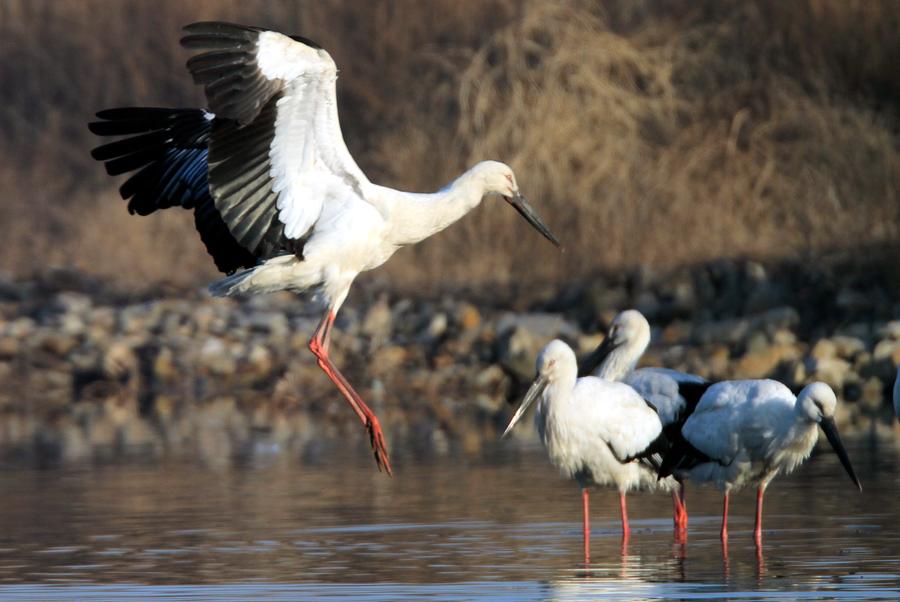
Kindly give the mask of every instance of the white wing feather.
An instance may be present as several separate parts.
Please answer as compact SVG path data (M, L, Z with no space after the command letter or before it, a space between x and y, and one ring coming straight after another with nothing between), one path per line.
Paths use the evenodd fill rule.
M321 215L323 205L331 198L354 194L364 199L362 189L370 184L346 148L337 116L336 88L337 70L334 62L325 50L312 48L277 32L266 31L259 36L257 59L260 70L266 78L284 81L283 96L277 102L278 110L274 136L270 153L273 188L278 194L279 219L285 226L285 237L296 239L305 235Z
M608 381L594 377L578 378L574 392L574 403L583 428L590 429L590 436L598 438L607 443L619 460L639 455L661 434L662 426L657 413L628 385L618 382Z
M781 383L773 380L748 380L744 381L724 381L711 386L700 400L695 410L682 429L682 433L693 446L714 460L727 465L742 451L749 453L751 457L766 453L762 448L773 439L770 432L783 423L781 413L785 411L793 411L795 398L789 389Z

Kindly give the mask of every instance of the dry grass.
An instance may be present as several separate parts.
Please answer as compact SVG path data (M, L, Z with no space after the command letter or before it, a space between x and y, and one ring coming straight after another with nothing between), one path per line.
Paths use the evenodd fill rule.
M179 25L208 17L254 23L307 34L329 48L341 68L341 114L350 147L373 180L408 189L435 189L477 160L494 157L515 167L521 185L567 245L559 256L503 205L490 202L435 239L401 252L381 273L392 287L406 291L462 286L562 284L597 271L647 264L663 268L723 256L796 257L900 239L900 158L898 140L900 4L890 0L702 1L536 1L270 2L6 1L0 5L0 87L6 91L0 114L0 191L0 235L7 242L0 269L21 273L52 265L78 267L134 285L165 281L193 287L214 275L188 216L174 212L151 219L130 218L115 197L115 185L86 155L94 142L83 127L93 110L121 104L196 104L202 101L181 67L186 55L177 45Z

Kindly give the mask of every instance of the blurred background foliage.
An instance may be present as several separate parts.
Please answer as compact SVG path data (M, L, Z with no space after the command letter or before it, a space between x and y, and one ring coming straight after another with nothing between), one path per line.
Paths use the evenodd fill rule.
M203 106L203 97L182 66L188 55L178 44L181 26L195 20L230 20L309 36L327 48L341 69L338 89L341 121L351 151L373 182L410 190L436 190L477 160L492 158L512 164L524 190L567 246L562 255L539 239L507 208L491 201L436 238L404 251L366 281L402 293L456 290L537 290L586 279L595 272L649 266L664 270L721 257L823 261L858 254L896 271L900 218L900 2L889 0L606 0L378 0L267 1L247 0L0 0L0 193L0 271L25 277L53 268L82 270L126 288L198 288L216 275L186 213L171 209L147 218L129 216L116 191L122 180L110 178L88 155L97 142L85 128L95 111L120 105Z

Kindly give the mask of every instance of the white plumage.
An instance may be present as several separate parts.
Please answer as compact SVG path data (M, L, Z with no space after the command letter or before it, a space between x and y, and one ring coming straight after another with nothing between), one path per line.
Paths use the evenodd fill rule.
M757 542L761 539L762 502L765 489L777 474L791 472L808 458L818 438L817 425L821 427L854 483L860 486L840 439L833 419L837 400L830 386L820 382L807 385L796 398L784 384L772 380L723 381L711 386L700 400L695 410L685 423L681 431L684 438L693 449L681 450L681 457L666 458L664 470L671 465L677 474L697 482L712 482L725 491L722 537L727 539L727 512L729 491L754 483L758 488L756 526L754 532Z
M609 331L603 342L583 363L581 372L591 372L597 377L609 380L625 382L656 407L664 426L676 422L686 409L686 401L680 390L680 386L686 384L704 385L707 381L700 376L666 368L650 367L636 369L636 365L648 347L651 335L649 323L640 311L631 309L618 313L610 325Z
M612 485L619 491L622 516L623 537L628 538L629 530L624 493L637 488L657 487L656 471L645 462L653 453L653 446L663 430L658 415L632 388L624 384L590 376L578 378L577 360L571 348L561 340L553 340L542 349L537 359L537 377L505 431L506 436L535 400L539 400L534 422L552 463L567 477L576 480L583 491L585 556L589 560L589 531L588 488L594 485Z
M121 188L122 198L130 198L129 209L142 215L175 205L194 210L197 229L219 269L230 274L241 268L249 268L216 282L209 288L214 295L314 290L328 308L309 345L322 368L343 394L368 431L379 468L391 472L385 441L378 420L329 359L330 328L358 273L383 265L400 247L423 240L464 216L490 194L501 196L544 236L558 246L558 241L520 193L513 170L496 160L478 163L439 192L427 195L398 191L371 183L350 155L340 129L336 95L337 67L329 54L312 40L236 24L212 22L188 25L182 45L202 50L186 63L196 83L204 86L210 110L131 108L102 111L90 129L102 136L134 136L95 148L92 156L105 162L111 176L139 169Z
M631 309L618 313L611 323L608 333L601 344L583 363L580 369L582 373L592 371L595 376L608 380L624 382L634 389L641 397L651 403L657 410L669 444L677 440L680 427L693 408L684 395L690 395L694 403L709 384L702 377L665 368L650 367L634 369L648 347L651 336L650 325L641 312ZM677 532L687 528L688 517L685 502L684 484L679 482L676 491L673 487L673 519Z

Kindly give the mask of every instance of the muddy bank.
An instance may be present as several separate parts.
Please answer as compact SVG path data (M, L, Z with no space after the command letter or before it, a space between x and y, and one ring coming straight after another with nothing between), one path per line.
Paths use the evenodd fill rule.
M637 306L654 325L653 342L642 363L684 369L714 379L772 376L796 388L815 379L829 382L842 400L837 417L843 434L892 433L889 391L900 359L900 307L890 285L873 276L816 273L793 266L768 267L754 262L720 262L662 275L642 271L593 279L522 311L509 311L488 302L470 303L465 295L428 300L397 298L387 295L354 294L339 316L332 346L334 359L380 417L390 444L399 453L478 452L486 442L495 440L532 375L535 352L551 338L562 337L583 354L600 342L602 328L617 310ZM202 293L138 300L107 294L101 284L71 275L48 282L0 280L0 454L6 463L47 462L189 454L213 462L262 454L304 454L344 439L363 450L366 440L355 417L317 366L305 345L319 318L312 307L287 294L237 300L212 299ZM534 436L523 428L520 437Z

